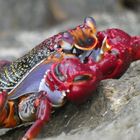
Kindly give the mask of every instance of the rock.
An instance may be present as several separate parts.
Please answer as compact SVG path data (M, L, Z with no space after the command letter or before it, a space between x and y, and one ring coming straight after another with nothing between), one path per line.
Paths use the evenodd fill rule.
M139 11L140 9L140 1L138 0L120 0L121 4L127 8L132 10Z
M22 0L17 1L15 0L9 1L11 0L6 1L2 0L0 2L0 20L1 18L0 26L0 30L11 30L24 29L29 30L44 28L48 27L54 23L55 23L55 19L53 18L49 3L49 0L45 1L46 0L39 0L41 1L36 0L32 0L28 1L27 0L23 2Z
M62 23L62 21L70 20L74 19L75 20L81 18L81 19L86 16L89 15L94 12L95 13L99 13L101 14L105 12L114 13L119 12L119 11L123 12L126 10L125 7L133 7L130 9L139 9L139 0L110 0L106 1L102 0L72 0L43 0L37 1L39 0L29 0L31 1L26 0L22 1L23 0L5 0L1 0L0 3L0 31L5 30L18 30L16 29L25 30L35 30L39 29L43 30L59 23Z

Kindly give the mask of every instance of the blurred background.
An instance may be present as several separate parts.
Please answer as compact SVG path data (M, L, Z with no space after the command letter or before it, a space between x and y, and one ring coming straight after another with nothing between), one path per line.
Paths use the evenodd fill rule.
M23 0L0 0L0 58L5 59L13 59L19 57L46 38L59 32L59 31L63 31L82 23L85 16L91 16L95 18L97 25L98 30L102 30L108 28L117 27L122 29L126 31L131 34L140 34L140 24L139 26L140 20L140 0Z
M86 0L23 0L5 0L0 0L0 30L39 30L46 30L46 29L66 21L82 19L86 16L94 13L98 14L102 14L105 12L107 12L111 14L124 12L124 10L130 10L134 12L140 12L140 1L138 0Z

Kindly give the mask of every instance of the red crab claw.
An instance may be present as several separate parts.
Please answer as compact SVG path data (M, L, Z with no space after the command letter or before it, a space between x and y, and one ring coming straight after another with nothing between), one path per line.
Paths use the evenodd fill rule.
M94 65L91 70L90 67L90 63L87 62L86 64L80 62L80 60L76 58L66 58L68 59L64 59L61 63L56 63L53 65L49 75L49 78L51 78L51 82L48 81L48 78L46 78L47 85L49 82L49 87L55 87L51 89L54 90L56 86L63 94L66 94L66 98L70 101L78 104L83 102L92 95L93 91L95 90L101 79L102 75L97 65Z
M97 33L97 37L99 41L97 47L98 48L100 49L99 53L97 55L96 60L98 64L99 64L104 76L104 79L109 78L119 78L128 68L130 64L134 58L132 56L132 49L131 40L131 36L124 32L124 31L117 29L107 29L106 31L102 31Z

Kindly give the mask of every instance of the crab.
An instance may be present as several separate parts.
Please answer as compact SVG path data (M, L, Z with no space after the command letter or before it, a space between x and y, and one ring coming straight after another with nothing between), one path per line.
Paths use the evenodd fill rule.
M91 97L93 92L97 87L101 80L111 78L118 78L123 75L128 68L131 63L132 62L140 59L140 36L131 36L125 32L119 29L114 28L96 32L96 27L94 19L90 17L86 17L82 25L80 25L75 28L59 34L48 39L44 41L39 45L32 50L27 54L21 58L12 63L7 61L0 61L0 92L0 116L1 114L0 123L1 127L14 127L20 124L24 124L26 122L35 122L23 137L22 140L27 140L35 138L44 124L50 120L51 110L55 110L56 107L60 107L64 105L66 101L70 101L77 104L80 104L84 102L90 97Z

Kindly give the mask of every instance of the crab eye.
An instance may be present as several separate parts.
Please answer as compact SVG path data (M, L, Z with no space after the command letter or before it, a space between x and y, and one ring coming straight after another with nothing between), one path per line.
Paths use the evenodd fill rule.
M86 45L89 46L93 45L95 41L94 38L90 38L92 37L88 38L85 40Z
M91 78L91 76L87 75L78 75L80 76L76 76L73 81L75 82L86 81L90 80Z
M80 39L78 43L78 45L82 47L87 48L93 45L95 42L94 38L90 37L89 37L84 40L84 41Z

